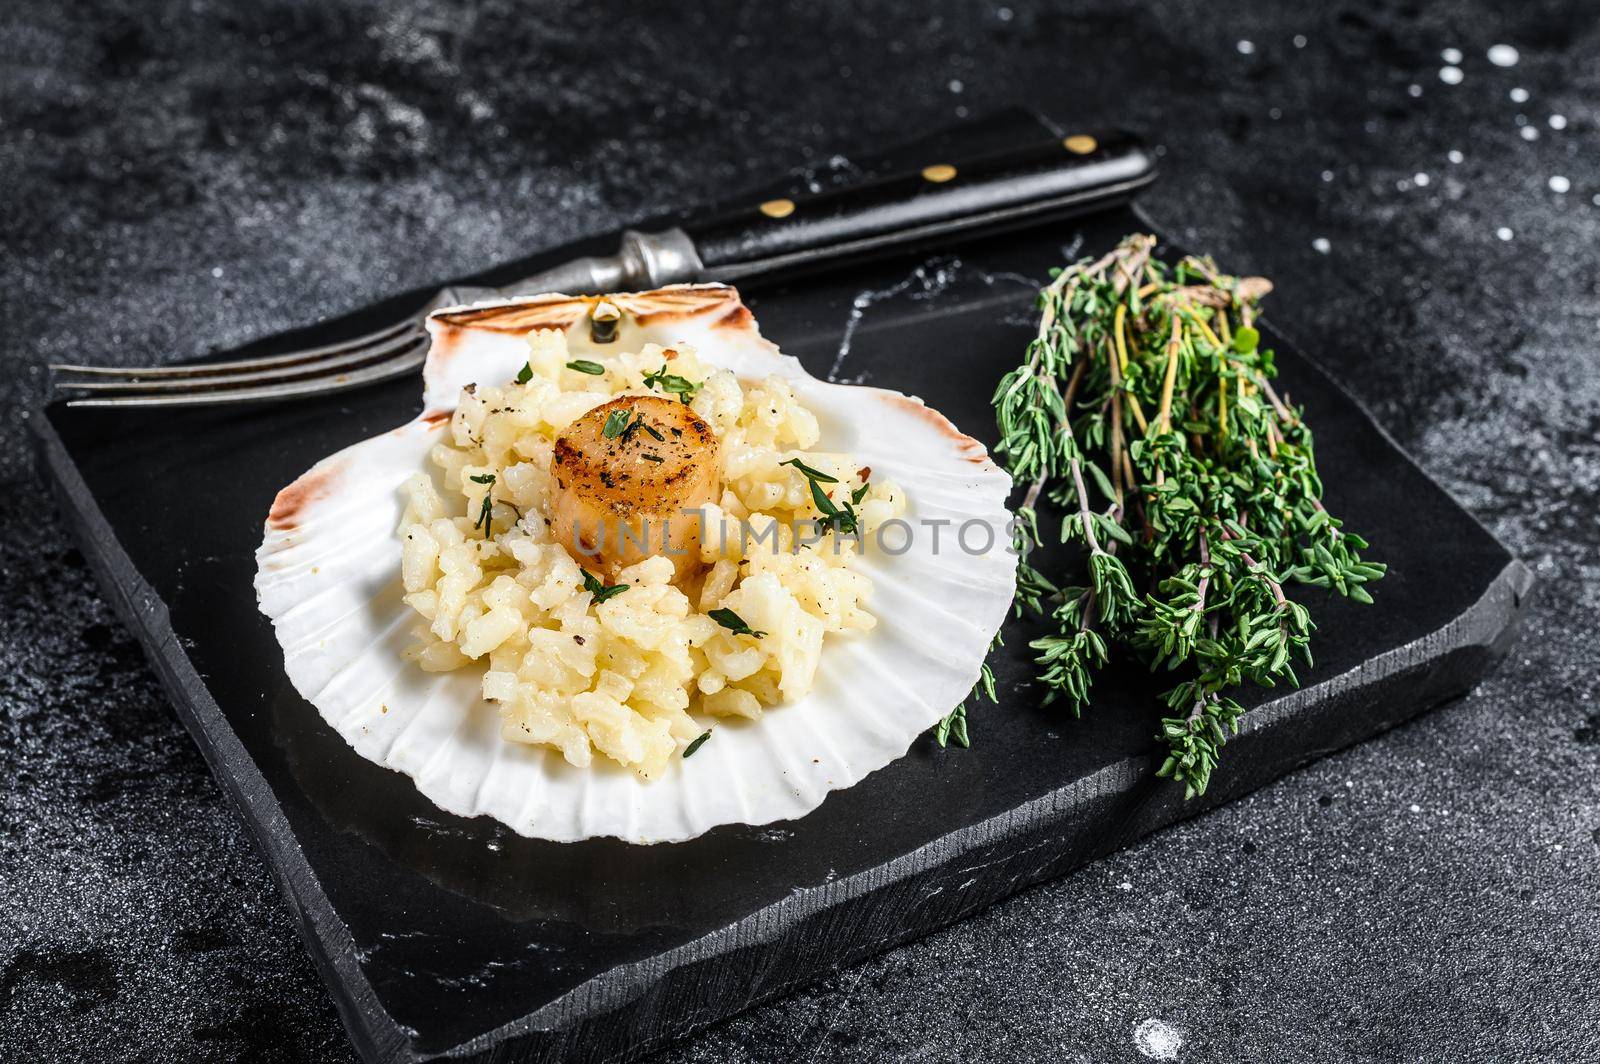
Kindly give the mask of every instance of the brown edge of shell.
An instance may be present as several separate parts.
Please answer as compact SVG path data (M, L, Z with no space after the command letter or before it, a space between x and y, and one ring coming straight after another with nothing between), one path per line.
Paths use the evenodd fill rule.
M895 393L884 393L880 397L885 403L922 420L952 443L965 461L983 468L1000 469L992 460L984 444L960 431L945 415L927 405L920 399Z
M305 512L311 505L331 495L342 468L342 462L330 461L313 468L282 489L275 498L267 518L267 528L280 532L289 532L299 527Z

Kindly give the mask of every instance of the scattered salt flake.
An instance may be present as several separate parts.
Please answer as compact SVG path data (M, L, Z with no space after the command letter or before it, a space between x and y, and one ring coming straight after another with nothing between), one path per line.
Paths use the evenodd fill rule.
M949 91L955 94L961 94L964 90L964 85L962 81L958 79L951 79L948 84Z
M1530 94L1528 90L1521 87L1514 87L1509 92L1509 97L1513 102L1520 103L1526 103L1530 98Z
M1139 1023L1134 1030L1134 1045L1145 1058L1160 1061L1176 1061L1184 1043L1182 1032L1168 1023L1156 1018L1149 1018Z
M1496 236L1503 241L1509 241L1513 239L1514 234L1512 228L1501 226L1496 231Z
M1430 183L1431 178L1426 172L1418 172L1412 176L1413 183L1418 187L1427 187Z
M1014 16L1013 10L1008 7L1000 7L996 12L997 18L1003 22L1010 22Z
M1555 844L1553 847L1554 852L1559 853L1563 851L1563 846L1560 844Z
M1332 182L1335 176L1333 170L1324 170L1321 174L1321 179L1325 182Z
M1293 46L1298 49L1302 49L1307 46L1308 40L1306 36L1302 34L1296 34L1292 39Z
M1118 889L1125 891L1131 891L1133 888L1131 882L1125 880L1118 883Z
M1252 41L1248 40L1239 40L1236 44L1236 48L1239 54L1248 56L1254 54L1256 47Z
M1414 814L1421 812L1421 808L1417 803L1412 803L1409 807L1409 811Z
M1410 96L1414 98L1422 97L1423 93L1422 86L1414 83L1409 85L1407 91Z
M1330 253L1331 249L1331 243L1326 237L1318 237L1312 240L1312 248L1319 253L1326 255Z
M1550 190L1559 194L1564 194L1570 191L1571 183L1567 177L1560 175L1553 175L1548 180L1548 186Z
M212 267L211 274L214 278L221 278L224 274L224 269L220 266Z
M1453 85L1459 84L1463 81L1464 77L1463 73L1459 67L1447 65L1441 68L1438 75L1440 80L1446 84Z
M1507 44L1495 44L1488 49L1487 56L1490 62L1497 66L1505 68L1513 67L1519 62L1520 56L1516 48Z
M1447 154L1448 161L1453 164L1461 164L1464 160L1464 155L1458 150L1451 149Z
M1564 115L1558 114L1553 114L1548 117L1547 122L1550 128L1554 130L1564 130L1568 124L1568 120Z
M1533 141L1538 139L1539 135L1537 128L1530 126L1525 126L1520 131L1521 138L1528 141Z
M1462 52L1458 48L1445 48L1440 54L1441 59L1447 64L1456 65L1461 63L1464 57Z

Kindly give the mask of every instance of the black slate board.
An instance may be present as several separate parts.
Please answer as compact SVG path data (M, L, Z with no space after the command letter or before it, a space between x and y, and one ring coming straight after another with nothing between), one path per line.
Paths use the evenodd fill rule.
M1318 662L1302 689L1257 699L1207 798L1190 804L1154 777L1152 684L1134 669L1106 674L1082 722L1039 708L1025 656L1030 624L1013 624L997 664L1003 703L975 709L973 749L941 751L928 742L800 821L761 828L724 827L689 843L638 849L604 839L570 846L523 840L490 821L453 818L429 806L404 778L358 758L285 683L270 625L256 612L250 584L262 517L276 490L321 455L407 420L417 407L416 381L286 407L168 413L51 410L38 421L43 453L86 550L121 613L144 644L190 731L258 838L357 1046L367 1059L611 1059L632 1055L847 963L965 916L1031 883L1072 869L1149 831L1260 786L1308 759L1367 737L1466 690L1505 649L1529 584L1525 569L1393 446L1344 393L1267 327L1288 392L1311 408L1333 508L1392 566L1375 607L1318 604ZM918 393L981 439L992 431L986 402L994 380L1026 342L1033 284L1064 255L1095 254L1149 221L1122 209L963 249L957 257L879 262L750 297L765 333L816 371Z

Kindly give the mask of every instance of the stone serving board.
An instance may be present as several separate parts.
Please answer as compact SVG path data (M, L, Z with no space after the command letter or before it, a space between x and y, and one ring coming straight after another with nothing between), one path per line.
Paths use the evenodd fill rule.
M34 422L63 506L112 601L147 651L186 726L255 835L359 1052L369 1061L625 1059L871 954L963 918L1028 885L1067 872L1158 828L1251 791L1316 757L1371 736L1468 690L1507 648L1531 583L1526 569L1379 431L1357 404L1268 325L1285 389L1309 410L1333 510L1372 542L1372 556L1391 565L1371 607L1305 597L1320 628L1302 689L1252 693L1251 708L1204 800L1184 803L1180 791L1157 778L1155 681L1131 666L1107 671L1083 720L1041 703L1026 648L1038 625L1012 621L994 661L1001 703L972 705L973 748L942 750L925 737L903 758L799 820L760 827L725 826L689 843L635 848L609 839L562 845L521 838L493 821L457 819L430 806L405 777L360 759L288 685L269 623L257 612L251 584L263 518L276 490L323 455L408 420L420 406L417 379L285 406L153 412L52 408ZM917 393L986 443L994 437L988 400L998 376L1020 355L1030 332L1034 292L1051 264L1101 251L1151 222L1126 207L930 256L858 264L825 276L745 293L765 333L817 374ZM357 333L417 299L403 296L385 306L254 347L260 352ZM540 263L531 260L485 276L502 281Z

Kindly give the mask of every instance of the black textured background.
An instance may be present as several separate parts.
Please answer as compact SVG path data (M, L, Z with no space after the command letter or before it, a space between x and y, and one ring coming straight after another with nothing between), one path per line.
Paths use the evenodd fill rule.
M195 355L644 214L1011 102L1141 128L1165 146L1166 177L1144 202L1184 242L1279 283L1270 312L1372 408L1381 423L1533 567L1541 582L1525 637L1499 672L1463 703L1308 769L1247 799L667 1051L662 1060L1064 1060L1583 1059L1599 1052L1600 716L1596 693L1600 463L1599 11L1587 4L1331 6L1314 13L1272 3L727 5L289 3L72 5L16 0L0 9L0 404L22 412L43 400L48 360L146 361ZM0 1059L351 1059L341 1029L266 873L131 641L111 616L33 471L23 412L0 434ZM1461 50L1459 85L1441 79L1447 48ZM1520 50L1512 68L1487 60L1495 43Z

